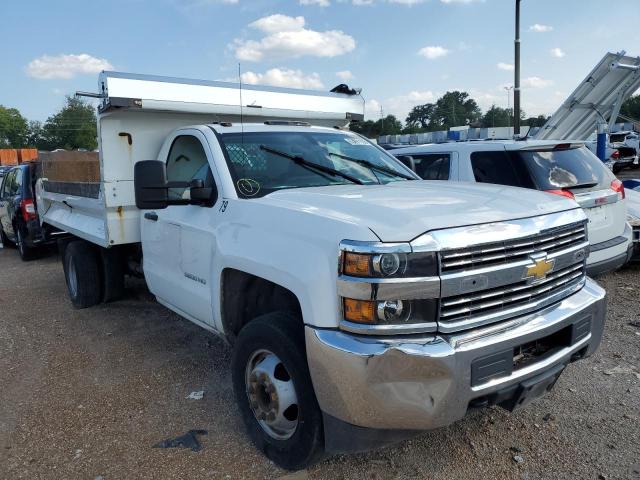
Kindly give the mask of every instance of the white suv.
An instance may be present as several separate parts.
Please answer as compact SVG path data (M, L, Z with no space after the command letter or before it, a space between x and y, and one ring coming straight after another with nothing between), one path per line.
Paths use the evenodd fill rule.
M604 164L581 143L560 143L556 141L515 140L495 141L488 140L419 145L396 149L391 152L404 163L412 167L420 177L426 180L443 180L500 184L540 190L574 199L584 210L589 219L588 231L590 243L590 254L587 261L587 271L592 276L617 269L626 263L631 253L632 232L626 221L625 193L622 183L606 168Z

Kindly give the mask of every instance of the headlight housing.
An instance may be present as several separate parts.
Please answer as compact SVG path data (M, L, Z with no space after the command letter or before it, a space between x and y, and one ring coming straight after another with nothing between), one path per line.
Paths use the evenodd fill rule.
M357 333L381 334L430 332L435 331L438 312L439 274L438 256L436 252L413 252L409 244L396 244L353 242L342 242L339 269L339 291L341 302L343 321L340 328Z
M380 278L416 278L438 275L438 269L437 256L435 252L423 252L409 253L399 252L365 253L342 251L341 272L345 275L357 277Z

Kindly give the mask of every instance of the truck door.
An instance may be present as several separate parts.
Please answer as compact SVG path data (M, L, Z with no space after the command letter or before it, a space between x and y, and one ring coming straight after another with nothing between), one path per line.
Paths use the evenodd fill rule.
M212 160L206 139L199 131L181 131L173 141L167 156L167 181L188 181L201 178L206 186L214 189L209 205L174 205L162 210L144 212L142 222L142 240L145 278L152 293L164 304L190 319L213 326L212 291L212 265L216 247L212 209L217 197L217 191L211 168ZM169 190L169 199L189 199L189 189L182 188Z

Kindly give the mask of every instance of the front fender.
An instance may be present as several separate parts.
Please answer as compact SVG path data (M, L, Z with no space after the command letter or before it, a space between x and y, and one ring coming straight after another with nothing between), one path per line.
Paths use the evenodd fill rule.
M214 318L218 329L223 332L221 305L220 279L224 269L231 268L263 278L290 290L298 298L305 324L322 328L335 328L338 324L340 311L337 292L339 244L342 239L379 240L368 228L348 222L324 217L313 212L286 209L244 200L230 201L225 217L229 220L220 224L216 233L217 252L215 256L213 271L217 281L212 284L218 286L217 291L213 292L215 309Z

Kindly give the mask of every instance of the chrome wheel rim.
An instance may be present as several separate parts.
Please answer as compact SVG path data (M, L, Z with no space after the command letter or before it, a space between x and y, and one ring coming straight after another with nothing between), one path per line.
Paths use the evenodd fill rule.
M68 286L72 297L75 297L77 294L77 289L78 285L76 269L75 264L70 256L68 262L68 266L67 270L68 274Z
M299 407L296 393L292 378L281 360L274 354L267 350L256 350L247 361L245 379L246 391L250 409L264 432L273 438L279 440L286 440L292 437L298 427L299 419Z

